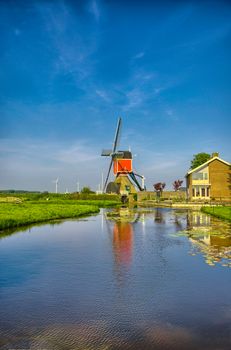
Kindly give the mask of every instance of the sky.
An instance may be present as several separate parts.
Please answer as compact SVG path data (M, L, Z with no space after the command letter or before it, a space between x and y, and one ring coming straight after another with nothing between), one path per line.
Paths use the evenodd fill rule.
M230 162L231 70L231 1L160 1L80 0L72 1L0 0L0 155L0 189L22 189L55 192L54 179L59 178L59 192L76 191L78 181L80 187L89 186L94 190L98 189L102 174L106 175L110 159L101 156L101 149L112 147L118 116L122 117L122 130L119 148L132 150L134 171L145 176L147 189L152 190L155 182L166 182L166 189L172 189L173 180L184 178L194 154L219 152L221 158Z

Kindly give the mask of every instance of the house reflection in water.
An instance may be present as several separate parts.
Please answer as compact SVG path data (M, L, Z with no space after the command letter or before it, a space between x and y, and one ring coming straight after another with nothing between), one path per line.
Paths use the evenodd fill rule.
M210 216L200 212L189 212L187 216L187 230L189 237L189 239L192 243L192 250L191 254L194 255L202 253L205 259L205 261L208 265L213 266L217 263L219 263L223 266L231 266L231 235L230 229L231 225L227 223L220 221L210 217Z

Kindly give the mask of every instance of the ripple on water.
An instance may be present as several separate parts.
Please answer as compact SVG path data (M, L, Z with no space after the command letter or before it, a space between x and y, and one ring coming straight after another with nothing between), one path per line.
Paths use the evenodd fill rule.
M58 350L65 349L113 349L198 350L226 350L231 348L230 339L231 310L230 295L231 286L228 265L230 258L230 226L201 213L157 208L134 211L127 208L107 211L89 220L64 222L58 225L42 226L9 236L0 241L0 267L4 266L0 274L1 307L0 312L0 346L1 350L10 349Z

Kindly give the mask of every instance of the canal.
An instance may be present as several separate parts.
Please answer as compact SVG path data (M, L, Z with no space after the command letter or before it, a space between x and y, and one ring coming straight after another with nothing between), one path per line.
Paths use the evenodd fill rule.
M196 211L161 208L143 208L135 209L122 208L118 209L103 209L100 214L77 220L72 220L32 227L0 237L0 349L95 349L155 349L188 350L192 349L227 350L231 348L231 231L230 224Z

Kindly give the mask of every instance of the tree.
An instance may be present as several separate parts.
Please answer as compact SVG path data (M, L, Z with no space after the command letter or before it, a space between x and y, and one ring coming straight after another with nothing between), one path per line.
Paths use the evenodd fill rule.
M183 180L178 180L180 179L176 180L173 182L173 185L174 191L178 191L180 188L183 182Z
M164 188L165 188L166 184L164 183L159 182L153 185L154 186L154 190L156 191L158 197L160 197L162 193Z
M84 187L83 187L81 191L81 193L85 194L89 194L93 192L91 191L90 187L86 187L88 186Z
M201 165L206 162L211 158L210 154L202 152L194 155L192 160L191 163L191 169L193 169Z

